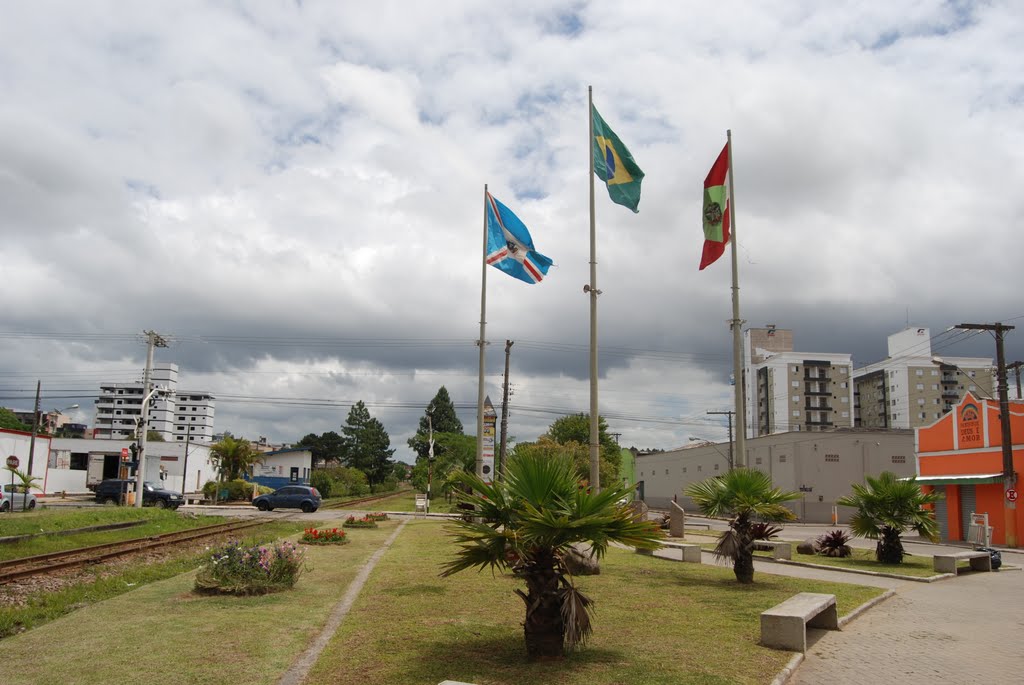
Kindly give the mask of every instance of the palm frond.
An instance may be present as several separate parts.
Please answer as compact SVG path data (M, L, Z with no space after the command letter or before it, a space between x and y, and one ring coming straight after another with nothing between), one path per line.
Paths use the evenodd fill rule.
M581 592L571 583L566 583L561 592L561 612L564 629L564 638L566 645L569 649L584 645L592 634L593 628L592 623L593 601Z

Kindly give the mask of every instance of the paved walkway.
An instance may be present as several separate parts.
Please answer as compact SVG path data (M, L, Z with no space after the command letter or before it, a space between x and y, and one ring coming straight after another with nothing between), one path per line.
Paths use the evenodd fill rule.
M1024 652L1020 638L1024 631L1024 570L1008 569L990 573L966 573L954 578L927 583L823 570L755 560L755 572L862 584L896 590L896 594L847 624L841 631L809 631L806 657L787 684L792 685L862 685L866 683L912 685L939 685L947 683L1019 683L1024 677ZM963 551L963 547L905 541L905 548L912 554L930 555L944 551ZM1004 565L1024 567L1024 551L1003 549ZM803 532L791 527L783 537L797 539ZM713 556L705 552L702 560L704 564L714 563ZM874 541L857 541L857 546L874 547Z

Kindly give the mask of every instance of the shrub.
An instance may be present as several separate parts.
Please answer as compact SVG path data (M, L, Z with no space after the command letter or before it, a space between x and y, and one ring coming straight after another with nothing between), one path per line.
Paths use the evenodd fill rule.
M377 528L377 522L373 519L366 516L358 519L351 515L350 515L343 524L344 527L349 528Z
M370 488L371 493L375 494L393 492L398 489L398 481L393 477L388 477L381 483L373 485Z
M847 544L852 537L843 530L837 529L825 533L816 540L816 545L819 554L826 556L844 558L852 555L852 550Z
M198 572L195 582L195 589L200 592L245 595L265 594L293 587L303 569L303 550L293 543L285 542L277 545L243 546L241 542L233 541L210 551L206 563Z
M216 492L218 484L215 481L209 480L202 486L202 491L205 497L209 498L213 498L215 492Z
M329 474L322 470L314 470L310 477L310 485L318 490L323 498L329 498L333 491L333 482Z
M224 486L228 493L228 500L244 500L251 499L253 490L253 483L240 479L236 479L227 482Z
M309 528L304 530L301 542L308 544L347 544L349 541L344 530L340 530L336 528L330 529L319 530L315 528Z
M389 520L387 513L383 512L377 512L373 513L369 513L364 518L375 521L380 521Z

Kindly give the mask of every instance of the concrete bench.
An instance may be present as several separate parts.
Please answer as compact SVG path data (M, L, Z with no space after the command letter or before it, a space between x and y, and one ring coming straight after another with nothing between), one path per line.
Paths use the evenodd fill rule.
M209 502L208 501L204 494L200 493L191 493L183 495L186 505L204 504Z
M674 554L678 552L680 561L692 563L701 563L701 548L699 544L671 542L662 542L662 546L661 551L667 551ZM654 550L636 548L637 553L648 555L653 555Z
M782 542L762 540L758 540L753 542L753 549L761 551L771 551L773 559L786 559L788 560L792 558L792 545L788 542Z
M943 573L949 573L956 575L958 571L958 562L963 561L969 561L971 570L976 571L991 571L992 569L990 553L977 551L964 551L964 552L945 554L938 554L933 556L933 567L936 572Z
M761 613L761 644L768 647L793 651L806 652L807 644L806 631L807 627L838 630L838 618L835 594L799 593L770 609Z

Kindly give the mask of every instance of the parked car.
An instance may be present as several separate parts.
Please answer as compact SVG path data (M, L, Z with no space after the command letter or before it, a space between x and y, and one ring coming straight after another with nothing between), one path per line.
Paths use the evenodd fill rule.
M164 508L176 509L185 502L183 494L160 488L155 483L147 481L143 485L143 505ZM95 500L102 504L120 504L123 500L123 494L129 491L134 491L135 480L109 479L101 482L95 487Z
M25 508L30 509L35 509L37 502L35 495L30 492L26 494L21 485L7 483L0 490L0 511L5 512L11 511L13 505L14 511L19 511ZM26 495L28 500L26 505Z
M289 485L278 489L275 492L258 496L252 500L252 504L262 511L272 510L276 508L298 508L307 513L314 512L321 506L321 496L317 489L311 486L299 485Z

